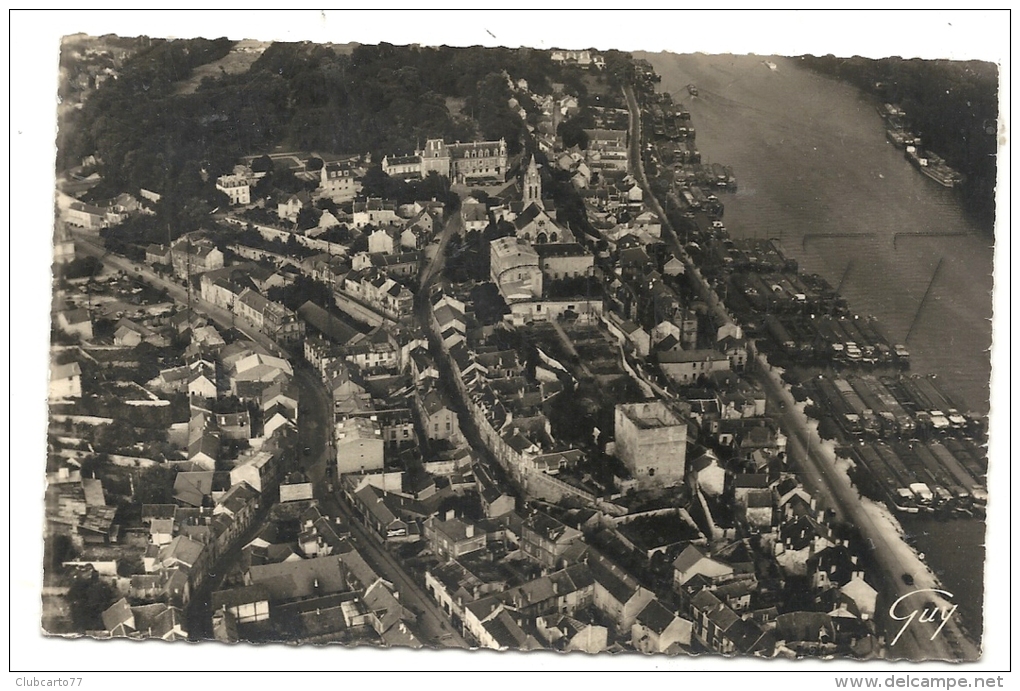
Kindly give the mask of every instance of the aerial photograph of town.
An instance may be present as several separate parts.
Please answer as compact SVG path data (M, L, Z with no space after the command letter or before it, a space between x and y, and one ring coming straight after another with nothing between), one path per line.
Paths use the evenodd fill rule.
M537 47L451 46L440 41L359 43L245 38L213 26L192 38L95 32L66 34L60 39L45 458L24 458L45 480L40 621L24 632L124 654L116 639L221 645L220 659L254 644L419 649L441 666L445 649L716 659L881 661L979 663L985 641L986 508L1009 491L989 482L989 428L1000 66L978 60L691 53L585 48L585 35L571 32Z

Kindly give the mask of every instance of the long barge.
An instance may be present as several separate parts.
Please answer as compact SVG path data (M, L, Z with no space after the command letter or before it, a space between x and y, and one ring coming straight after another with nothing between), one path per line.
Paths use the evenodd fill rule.
M914 494L892 471L881 456L871 444L865 444L854 448L857 459L870 475L876 488L885 494L885 499L895 510L906 513L918 513L918 508Z

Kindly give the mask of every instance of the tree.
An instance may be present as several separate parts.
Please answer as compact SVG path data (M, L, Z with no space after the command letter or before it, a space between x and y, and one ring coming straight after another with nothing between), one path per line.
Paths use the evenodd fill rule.
M314 228L318 225L322 212L312 206L306 206L300 209L297 219L297 227L301 230L306 230Z
M67 599L70 607L73 626L77 631L103 630L102 613L113 603L115 595L113 587L105 581L100 579L93 570L91 578L77 578L68 589Z
M270 173L273 169L273 160L267 155L265 154L253 160L251 164L252 171L255 173Z
M588 146L588 136L578 118L571 118L560 123L557 128L557 135L562 138L564 148L570 148L577 145L581 150L586 150Z
M76 258L69 263L64 269L64 277L68 279L75 279L94 276L102 270L102 263L97 257L89 256Z
M157 465L145 469L139 472L136 477L134 496L134 502L140 504L174 504L174 497L173 488L177 473L177 469L171 466Z

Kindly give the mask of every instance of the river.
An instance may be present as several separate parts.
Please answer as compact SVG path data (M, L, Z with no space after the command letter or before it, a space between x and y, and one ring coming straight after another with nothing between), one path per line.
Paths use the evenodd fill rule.
M663 79L658 87L689 108L703 162L733 166L738 184L737 193L720 195L731 237L777 237L805 271L822 275L835 287L846 274L841 291L857 313L877 316L890 340L909 346L913 372L936 374L963 409L987 415L989 404L993 250L991 233L964 215L956 194L921 175L887 139L873 100L854 87L808 70L792 58L770 57L774 70L759 57L635 53L635 57L647 59ZM904 525L946 587L956 594L969 629L981 631L983 593L984 523L973 519L944 523L917 517ZM688 95L687 84L697 85L698 97Z

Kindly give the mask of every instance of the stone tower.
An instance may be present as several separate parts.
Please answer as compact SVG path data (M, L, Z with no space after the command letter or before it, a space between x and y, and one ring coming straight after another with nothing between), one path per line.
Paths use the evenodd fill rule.
M523 208L528 208L531 203L535 203L542 208L542 194L541 177L533 155L532 155L523 178L522 192L523 196Z

